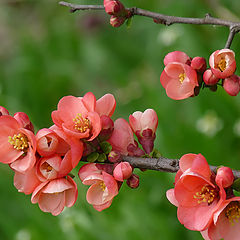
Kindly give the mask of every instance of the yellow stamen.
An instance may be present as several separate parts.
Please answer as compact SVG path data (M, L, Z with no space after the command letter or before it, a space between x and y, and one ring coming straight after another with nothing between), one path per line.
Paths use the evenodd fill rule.
M91 124L89 119L82 117L82 114L78 113L74 119L73 120L74 124L74 128L81 133L83 133L87 131L87 129L90 129L91 128Z
M238 222L238 220L240 217L240 203L236 201L232 202L230 202L230 203L225 209L225 217L228 218L229 222L232 223L233 226L235 222Z
M49 172L54 168L47 163L47 162L45 162L42 164L42 168L48 172Z
M28 138L23 134L19 133L19 134L16 135L16 133L13 137L9 136L8 138L8 142L12 145L13 145L14 149L18 150L25 151L27 150L29 146L28 143Z
M179 80L181 84L182 84L185 78L186 78L186 74L184 73L180 73L179 76Z
M220 71L223 72L226 68L227 64L225 59L221 59L217 66Z
M104 190L105 192L106 186L104 182L103 181L102 183L101 181L100 186L103 192Z
M208 203L209 206L214 200L217 196L217 192L216 191L213 187L208 185L209 186L203 186L201 190L202 191L196 192L197 193L193 196L195 199L199 199L198 200L199 205L201 203Z

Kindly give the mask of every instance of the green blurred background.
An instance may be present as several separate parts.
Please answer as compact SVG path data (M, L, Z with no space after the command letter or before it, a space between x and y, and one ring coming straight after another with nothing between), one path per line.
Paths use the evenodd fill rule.
M110 18L102 12L77 12L71 15L66 8L58 5L56 0L0 0L0 105L5 106L12 114L17 111L24 111L29 115L37 130L51 125L51 112L55 109L60 98L67 95L81 96L91 90L98 98L108 92L112 93L116 97L117 105L114 118L123 117L127 119L130 114L137 110L143 111L148 108L155 108L159 117L159 124L156 145L165 157L178 158L186 153L202 153L212 165L224 164L240 170L240 97L229 97L221 88L215 94L207 89L197 97L181 101L176 101L169 99L159 81L159 77L163 68L163 58L168 52L176 50L185 51L190 57L201 56L208 58L213 51L224 47L229 31L224 27L212 26L173 25L169 27L154 24L152 20L142 17L134 17L131 28L127 29L125 25L118 29L114 29L108 23ZM172 185L174 178L172 174L149 171L144 172L136 171L140 176L140 187L135 190L129 189L125 184L109 209L99 213L86 203L85 196L87 187L81 185L78 179L79 197L74 207L67 209L57 217L41 212L37 205L32 205L29 197L17 192L13 185L13 172L3 163L0 167L0 240L48 240L52 239L117 240L175 239L196 240L201 238L199 233L186 230L176 219L176 208L167 201L165 193ZM123 0L126 6L136 6L165 14L192 17L202 17L208 12L217 17L239 21L240 0ZM238 34L234 40L232 48L236 53L237 62L240 61L239 51L240 43ZM102 4L101 0L75 0L75 3L90 4Z

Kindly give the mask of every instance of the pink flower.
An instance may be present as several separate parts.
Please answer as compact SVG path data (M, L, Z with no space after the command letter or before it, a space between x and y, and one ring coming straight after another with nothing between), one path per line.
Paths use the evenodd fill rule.
M138 139L140 143L148 154L152 152L154 145L154 141L156 136L155 133L157 128L158 122L158 118L156 112L152 109L148 109L143 112L143 113L139 111L135 112L131 115L129 117L129 121L130 125Z
M19 190L17 191L22 192L27 195L32 193L36 188L37 186L41 184L41 182L36 174L36 170L35 166L32 168L24 173L22 173L15 171L14 180L14 186Z
M191 230L201 231L207 228L211 223L213 214L217 211L218 208L225 199L226 195L220 181L219 185L215 185L214 179L212 178L212 174L208 164L205 158L200 154L185 154L180 160L180 169L176 176L175 181L175 188L168 190L167 195L169 201L178 207L178 218L181 223L187 228Z
M118 118L114 123L114 130L110 139L108 140L109 142L112 146L115 151L119 152L124 155L128 155L128 146L131 144L135 145L134 140L133 133L131 128L127 121L121 118Z
M223 83L223 87L224 89L229 95L234 96L238 95L238 94L240 90L240 80L239 76L235 75L231 75L230 77L224 79Z
M227 240L238 240L239 238L240 228L240 224L239 220L240 216L240 197L233 197L224 201L218 209L214 214L213 217L213 221L209 227L208 229L203 232L202 233L204 239L209 240L218 240L222 239Z
M133 169L132 169L131 165L127 162L122 162L118 164L117 164L114 169L113 174L114 178L118 181L119 181L123 182L124 180L129 178L132 174Z
M85 94L83 98L79 97L69 96L64 97L59 101L58 106L58 110L52 112L52 118L55 125L62 129L66 134L72 137L79 139L86 139L90 141L97 137L101 130L101 121L100 116L104 115L111 116L114 111L116 103L114 98L111 94L107 94L101 98L97 102L94 94L90 92Z
M176 62L186 64L190 64L191 60L190 62L190 58L186 53L179 51L173 51L175 52L171 52L166 55L164 59L164 64L166 67L169 63Z
M236 68L235 54L232 50L228 49L220 49L222 50L218 50L212 53L209 59L209 63L212 71L214 75L218 78L222 78L223 79L231 76L235 72Z
M0 162L11 165L9 166L16 171L23 173L32 168L36 161L35 153L36 149L36 140L34 134L30 131L26 129L22 128L18 121L12 117L7 115L0 117L0 144L1 148L0 153Z
M111 16L110 21L111 26L114 27L120 27L123 23L124 25L124 23L126 19L126 17L118 16Z
M55 216L60 214L63 210L65 206L69 207L73 206L77 199L78 192L76 183L73 181L71 177L67 176L67 178L60 178L49 181L44 182L39 185L34 191L32 195L31 200L33 204L38 203L40 208L43 212L49 212L53 215Z
M91 186L88 190L87 195L86 197L89 204L93 205L93 206L97 211L101 211L107 208L111 205L113 199L118 193L118 185L116 180L109 174L104 171L99 170L94 163L90 163L83 166L79 171L79 177L84 185L91 185Z
M131 188L136 189L134 188L138 188L139 184L139 176L135 174L133 174L130 176L131 177L127 179L127 185Z
M208 69L204 72L203 77L203 81L204 81L206 85L215 85L219 80L220 79L216 77L213 73L211 69Z
M194 95L194 88L199 85L198 84L197 75L196 71L189 66L189 65L181 63L182 62L171 62L166 65L166 66L160 77L160 81L163 87L165 88L167 96L173 99L178 100L184 99Z
M234 180L234 176L232 170L228 167L220 167L217 171L217 175L215 179L215 180L218 185L222 185L223 188L227 188L231 186L233 184Z

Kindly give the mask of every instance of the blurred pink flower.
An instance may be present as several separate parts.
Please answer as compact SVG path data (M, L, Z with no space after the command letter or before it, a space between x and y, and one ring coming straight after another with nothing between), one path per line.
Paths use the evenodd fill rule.
M31 200L33 204L38 203L40 208L43 212L49 212L53 215L55 216L60 214L63 210L65 206L68 207L72 207L76 201L77 199L78 192L76 183L73 181L71 177L67 176L66 178L60 178L49 181L44 182L39 185L34 191L32 195Z
M234 96L238 95L238 94L240 90L240 77L236 75L235 76L234 74L229 77L225 78L223 82L223 87L224 89L229 95Z
M229 77L234 73L236 69L236 65L235 54L232 50L228 49L220 49L222 50L217 50L211 54L210 58L209 59L209 64L214 75L218 78L224 79L225 78Z
M32 168L36 161L35 153L36 151L36 140L34 134L30 131L26 129L22 128L22 127L16 119L10 116L6 115L0 117L0 144L1 148L0 153L0 162L11 165L9 166L16 171L23 173Z

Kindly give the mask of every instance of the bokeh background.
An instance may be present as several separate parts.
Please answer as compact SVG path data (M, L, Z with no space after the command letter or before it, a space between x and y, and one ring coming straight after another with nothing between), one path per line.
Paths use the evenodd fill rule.
M65 95L81 96L91 90L98 98L109 92L116 96L117 104L114 118L123 117L127 119L130 114L137 110L143 111L148 108L155 108L159 117L156 147L167 157L178 158L187 153L202 153L212 165L224 164L240 170L240 97L230 97L221 89L214 93L205 88L198 97L179 101L169 99L159 81L159 77L163 68L163 58L168 52L176 50L185 51L190 57L201 56L208 58L213 51L224 47L228 34L228 29L216 26L173 25L169 27L154 24L152 20L142 17L134 17L131 28L124 26L116 30L108 24L110 18L100 11L69 13L67 8L58 5L56 0L0 0L0 105L5 106L12 114L17 111L24 111L29 115L37 130L41 128L51 126L51 111L55 110L59 99ZM47 240L54 239L63 240L67 239L74 240L127 240L176 239L195 240L202 239L199 233L186 230L176 219L176 208L169 203L165 196L165 191L173 186L174 174L149 171L144 172L136 171L140 176L140 187L135 190L130 189L124 184L110 208L100 213L94 210L85 200L87 186L82 186L76 177L79 188L79 197L74 207L64 210L61 215L54 217L50 214L41 212L37 205L31 204L30 197L18 192L13 185L13 173L7 166L0 164L0 240ZM202 17L208 12L217 17L239 21L240 0L123 0L126 6L136 6L165 14L192 17ZM237 62L239 62L240 39L237 35L231 47L236 53ZM91 4L102 4L100 0L76 0L72 3Z

